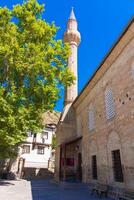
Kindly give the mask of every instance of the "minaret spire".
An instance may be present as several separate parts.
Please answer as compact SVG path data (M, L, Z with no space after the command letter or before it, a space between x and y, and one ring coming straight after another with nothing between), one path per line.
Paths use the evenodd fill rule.
M75 76L76 78L76 80L73 85L66 88L65 93L64 100L64 104L65 108L63 109L66 109L66 107L69 107L77 96L78 95L77 78L78 78L77 71L77 52L78 46L80 42L81 38L80 34L77 29L77 23L73 8L72 7L71 12L69 18L67 22L67 29L65 33L64 34L64 42L65 42L69 43L71 51L70 55L68 59L68 66Z
M72 6L71 12L69 18L69 19L74 20L76 20L76 17L75 16L73 7Z

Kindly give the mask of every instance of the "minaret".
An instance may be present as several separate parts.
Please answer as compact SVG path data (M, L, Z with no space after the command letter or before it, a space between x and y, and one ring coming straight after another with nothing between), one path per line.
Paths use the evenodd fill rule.
M68 20L67 25L67 29L65 33L64 34L64 42L65 42L69 43L71 50L70 57L69 55L68 62L68 66L74 74L76 78L76 79L73 85L68 87L65 89L64 104L65 107L71 105L75 98L77 97L78 93L78 85L77 76L78 78L77 71L77 49L80 42L81 37L80 34L77 29L77 22L74 13L73 8L72 8L69 19Z

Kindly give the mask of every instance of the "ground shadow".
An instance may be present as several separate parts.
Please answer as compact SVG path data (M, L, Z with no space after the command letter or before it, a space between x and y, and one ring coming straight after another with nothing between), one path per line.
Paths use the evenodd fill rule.
M51 179L47 180L34 180L36 179L29 181L31 182L31 186L32 200L45 200L74 200L74 198L78 200L99 200L99 197L96 195L91 195L91 193L89 191L87 184L79 183L73 182L75 183L65 182L60 182L58 183ZM103 196L101 200L106 200ZM108 197L107 200L112 200L109 198Z
M0 181L0 186L6 186L15 185L15 184L7 181L1 180Z
M53 178L54 175L53 172L52 172L45 168L24 168L23 171L23 177L21 178L29 180L30 179L49 179Z

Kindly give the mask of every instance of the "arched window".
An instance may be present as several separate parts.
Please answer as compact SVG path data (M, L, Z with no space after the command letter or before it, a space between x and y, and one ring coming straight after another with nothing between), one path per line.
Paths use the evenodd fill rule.
M109 119L113 118L115 115L115 110L114 105L113 94L111 89L107 89L105 92L105 102L106 114L106 118Z
M88 121L89 129L91 132L94 128L94 111L92 110L90 110L88 114Z
M77 135L80 136L81 136L82 132L81 121L81 119L79 115L77 118Z
M134 80L134 64L132 67L132 77Z

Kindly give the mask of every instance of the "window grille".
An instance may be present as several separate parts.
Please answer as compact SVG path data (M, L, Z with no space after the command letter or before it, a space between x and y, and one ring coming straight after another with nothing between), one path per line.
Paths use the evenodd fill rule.
M113 164L113 168L114 180L117 182L123 182L123 178L124 180L123 175L123 174L121 162L120 154L120 150L115 150L113 151L112 152L112 156Z
M37 149L37 154L44 154L44 147L38 146Z
M48 132L44 131L42 131L42 136L44 139L48 139Z
M91 132L94 128L94 112L93 111L89 111L89 129Z
M97 172L97 159L96 155L93 155L92 158L92 178L97 180L98 177Z
M114 103L113 94L111 89L107 89L109 90L106 90L105 95L105 100L106 114L106 118L109 119L113 118L115 116L115 112Z
M23 153L28 154L30 153L30 145L23 145L23 148L22 153L25 154Z

